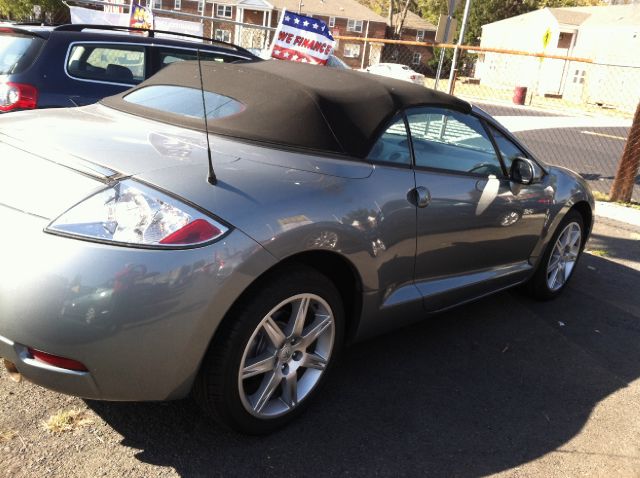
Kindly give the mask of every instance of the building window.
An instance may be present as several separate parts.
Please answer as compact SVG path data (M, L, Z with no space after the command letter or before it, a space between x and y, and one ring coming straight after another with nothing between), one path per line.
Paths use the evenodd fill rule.
M360 44L348 44L348 43L344 45L344 57L351 58L356 58L360 56Z
M414 52L413 54L412 63L413 65L417 65L420 64L422 55L420 53Z
M423 30L417 30L416 37L416 41L420 42L424 41L425 31Z
M347 25L347 31L352 32L356 32L361 33L363 30L363 21L361 20L353 20L349 19Z
M155 9L162 9L162 0L153 0L153 3L152 8Z
M330 17L328 26L331 28L333 28L335 26L335 22L336 18L334 17Z
M204 12L204 0L199 0L198 2L197 11L200 15L201 14Z
M231 42L231 32L227 30L220 29L216 29L215 32L215 40L217 41L221 41L229 43Z
M232 17L232 6L228 5L217 5L216 11L216 15L217 17L230 18Z
M181 8L181 0L175 0L174 3L174 9L176 10L180 10Z

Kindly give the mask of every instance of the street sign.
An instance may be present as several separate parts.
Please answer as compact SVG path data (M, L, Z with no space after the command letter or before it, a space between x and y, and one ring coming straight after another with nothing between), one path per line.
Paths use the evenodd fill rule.
M552 33L550 28L547 28L547 29L543 35L542 37L543 49L546 49L551 39Z
M446 40L444 37L447 23L448 16L443 14L440 17L435 38L435 43L452 43L457 29L457 19L451 19L451 22Z

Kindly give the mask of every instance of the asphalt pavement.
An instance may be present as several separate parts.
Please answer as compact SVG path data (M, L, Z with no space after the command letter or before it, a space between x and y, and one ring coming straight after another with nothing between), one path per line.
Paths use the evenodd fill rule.
M599 216L591 240L564 295L552 302L535 302L515 290L501 293L348 349L315 404L294 424L268 437L247 437L228 432L203 419L191 400L168 403L106 403L66 397L26 383L13 384L0 372L0 430L15 430L18 436L0 445L0 476L186 476L316 476L531 476L536 477L575 476L639 477L640 469L640 227ZM57 409L86 410L90 425L55 436L43 430L42 422Z

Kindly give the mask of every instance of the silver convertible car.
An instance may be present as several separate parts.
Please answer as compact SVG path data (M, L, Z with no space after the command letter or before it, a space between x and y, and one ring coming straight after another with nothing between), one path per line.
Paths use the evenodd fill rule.
M587 184L574 172L544 164L487 114L464 101L414 84L366 74L283 62L232 64L186 62L173 65L131 90L88 107L9 114L0 118L0 267L0 353L11 375L60 392L93 399L138 401L179 399L192 393L207 414L233 429L252 434L268 433L297 416L309 404L337 360L342 346L518 284L538 299L552 299L566 287L592 227L594 202Z

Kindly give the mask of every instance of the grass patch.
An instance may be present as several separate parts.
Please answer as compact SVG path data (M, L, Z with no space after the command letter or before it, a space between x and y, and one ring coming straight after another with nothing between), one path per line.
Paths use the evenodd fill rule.
M19 434L13 430L3 430L1 431L0 432L0 444L8 442L14 438Z
M592 255L600 257L605 257L609 256L609 255L608 251L604 250L594 249L596 250L588 250L587 252Z
M51 416L43 424L45 429L49 432L55 434L77 430L82 427L92 424L94 422L87 415L86 410L76 409L69 410L62 410Z
M607 194L596 191L592 191L595 200L605 202L612 202L609 195ZM634 209L640 210L640 203L635 202L631 202L613 201L614 204L616 204Z

